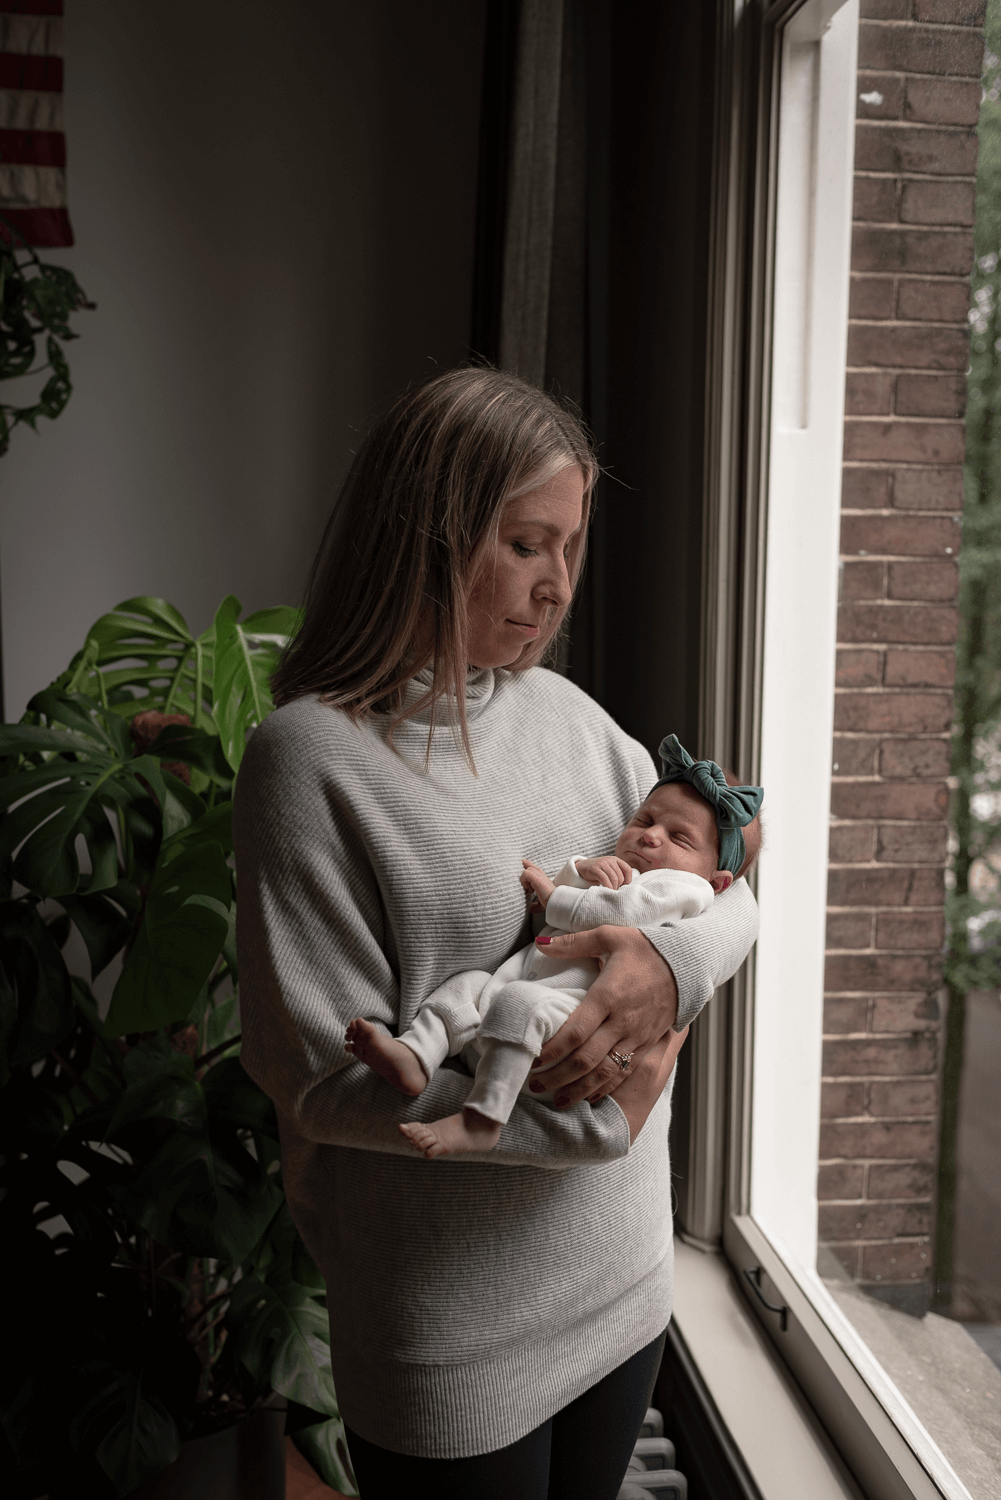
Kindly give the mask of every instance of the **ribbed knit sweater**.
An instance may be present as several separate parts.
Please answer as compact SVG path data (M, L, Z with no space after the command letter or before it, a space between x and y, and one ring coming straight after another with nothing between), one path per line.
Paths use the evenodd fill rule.
M597 854L611 851L622 827L657 779L651 756L578 688L550 671L484 671L470 677L468 715L476 776L448 728L436 728L426 771L427 715L403 723L390 749L380 717L360 725L313 699L299 700L273 713L252 736L238 778L234 821L238 878L238 941L244 1066L275 1102L281 1127L284 1181L291 1212L327 1281L333 1374L343 1417L360 1436L395 1451L444 1459L488 1452L519 1439L654 1338L669 1321L674 1283L668 1139L670 1088L655 1107L634 1145L614 1097L560 1111L523 1096L492 1153L426 1161L414 1153L396 1128L402 1120L432 1120L460 1109L471 1084L452 1064L439 1070L419 1100L406 1099L344 1050L344 1027L357 1014L402 1030L430 991L459 969L493 970L531 935L519 876L524 855L555 876L568 847ZM756 905L740 880L701 917L644 931L676 976L682 1027L741 963L757 934Z

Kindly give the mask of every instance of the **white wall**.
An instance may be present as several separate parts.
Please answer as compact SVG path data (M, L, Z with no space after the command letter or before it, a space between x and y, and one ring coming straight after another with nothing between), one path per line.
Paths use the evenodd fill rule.
M226 592L236 592L248 609L299 599L306 568L361 423L412 378L466 357L470 297L484 0L176 0L171 5L112 0L68 0L66 27L66 113L73 250L42 253L70 265L98 308L75 319L82 338L69 349L75 391L61 419L15 433L10 453L0 461L0 588L7 718L18 718L28 697L64 667L94 618L133 593L164 594L201 630Z

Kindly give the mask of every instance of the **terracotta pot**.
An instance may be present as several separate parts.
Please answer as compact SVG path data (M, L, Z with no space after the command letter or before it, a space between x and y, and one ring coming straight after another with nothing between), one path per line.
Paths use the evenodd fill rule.
M159 1475L145 1483L132 1493L130 1500L285 1500L286 1490L285 1409L263 1408L252 1412L237 1424L218 1433L184 1442L178 1459Z

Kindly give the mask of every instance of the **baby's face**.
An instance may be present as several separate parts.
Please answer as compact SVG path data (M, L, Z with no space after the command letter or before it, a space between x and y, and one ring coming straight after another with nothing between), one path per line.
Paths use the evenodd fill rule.
M614 853L640 872L656 869L669 869L692 872L710 881L717 870L719 850L718 832L714 815L708 803L686 782L673 782L656 788L641 805L620 836Z

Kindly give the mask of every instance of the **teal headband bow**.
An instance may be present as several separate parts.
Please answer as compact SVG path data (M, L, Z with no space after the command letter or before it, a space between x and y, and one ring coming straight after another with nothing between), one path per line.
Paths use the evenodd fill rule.
M720 842L719 868L737 874L745 861L746 851L742 828L751 822L761 807L764 789L754 786L729 786L721 768L712 760L695 761L681 745L676 735L670 734L662 742L659 749L662 765L662 774L655 787L678 781L686 781L709 803L715 813Z

